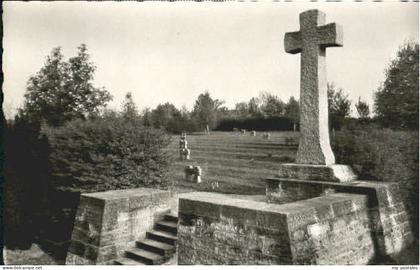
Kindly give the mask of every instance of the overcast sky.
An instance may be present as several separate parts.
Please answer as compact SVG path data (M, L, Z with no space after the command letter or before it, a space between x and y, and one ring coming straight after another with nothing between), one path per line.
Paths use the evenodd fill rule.
M327 23L336 22L344 27L344 47L327 49L327 80L345 89L353 101L360 97L373 104L373 93L384 79L384 69L395 56L399 46L408 40L419 41L418 3L328 3L230 2L218 3L174 2L99 2L3 2L4 40L3 68L5 75L3 89L5 96L5 109L8 114L22 105L26 81L43 66L46 57L54 47L60 46L66 58L74 56L78 45L85 43L97 68L95 79L95 86L105 86L114 97L109 107L119 108L126 92L131 91L139 108L152 107L168 101L179 107L185 105L191 109L197 96L207 89L213 97L225 100L227 107L233 107L235 103L248 100L263 90L277 95L285 101L291 96L299 97L300 56L285 53L283 43L285 32L299 30L299 13L307 9L318 8L327 14Z

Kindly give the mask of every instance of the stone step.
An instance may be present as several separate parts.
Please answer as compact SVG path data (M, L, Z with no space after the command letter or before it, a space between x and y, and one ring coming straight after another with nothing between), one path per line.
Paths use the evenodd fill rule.
M178 222L178 218L177 214L173 213L167 213L169 214L165 214L164 219L166 221L171 221L176 223Z
M172 233L167 232L163 231L155 230L151 230L153 231L146 232L146 238L166 243L166 244L175 245L177 240L177 236Z
M159 265L165 262L166 258L163 256L156 253L137 248L136 248L126 251L126 256L131 259L133 259L137 261L140 261L147 265Z
M175 246L158 241L150 239L143 239L145 240L137 241L136 243L137 247L163 256L168 257L174 253L175 251Z
M177 223L170 221L160 221L155 223L155 227L158 231L159 230L175 234L177 234Z
M125 257L122 258L120 258L114 261L114 265L144 265L146 264L140 261Z

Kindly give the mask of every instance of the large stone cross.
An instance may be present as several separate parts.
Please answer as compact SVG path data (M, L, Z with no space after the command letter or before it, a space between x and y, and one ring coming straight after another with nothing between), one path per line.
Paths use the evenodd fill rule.
M343 36L341 26L334 23L325 24L325 14L318 10L309 10L300 14L300 31L296 32L289 32L285 34L284 42L286 52L294 54L301 53L301 70L300 93L300 126L301 136L297 154L296 163L303 164L330 165L335 163L335 158L330 146L328 122L328 107L327 92L326 69L326 47L342 46Z

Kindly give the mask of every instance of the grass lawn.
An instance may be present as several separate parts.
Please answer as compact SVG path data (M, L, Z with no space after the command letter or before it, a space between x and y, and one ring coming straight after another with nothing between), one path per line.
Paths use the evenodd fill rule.
M187 188L191 190L210 191L239 194L260 195L265 194L265 178L275 176L280 163L285 162L293 162L297 149L296 145L286 145L287 138L295 138L296 141L300 133L288 132L270 132L272 138L268 139L263 137L263 132L257 132L257 136L252 136L238 132L211 132L210 136L201 133L193 134L187 136L188 146L191 152L191 159L187 161L182 161L178 159L179 151L179 136L174 136L173 141L169 148L175 159L175 161L171 168L171 174L176 188ZM185 181L184 167L188 165L199 165L202 169L202 183L198 184Z

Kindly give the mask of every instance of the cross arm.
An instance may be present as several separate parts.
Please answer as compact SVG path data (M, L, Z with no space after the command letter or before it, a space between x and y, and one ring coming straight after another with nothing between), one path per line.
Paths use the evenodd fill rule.
M331 47L336 46L340 47L343 46L343 31L342 26L335 23L330 23L330 24L319 26L317 31L318 35L319 45L325 47Z
M284 42L285 52L293 54L300 53L302 49L301 32L288 32L289 33L286 33L284 38Z

